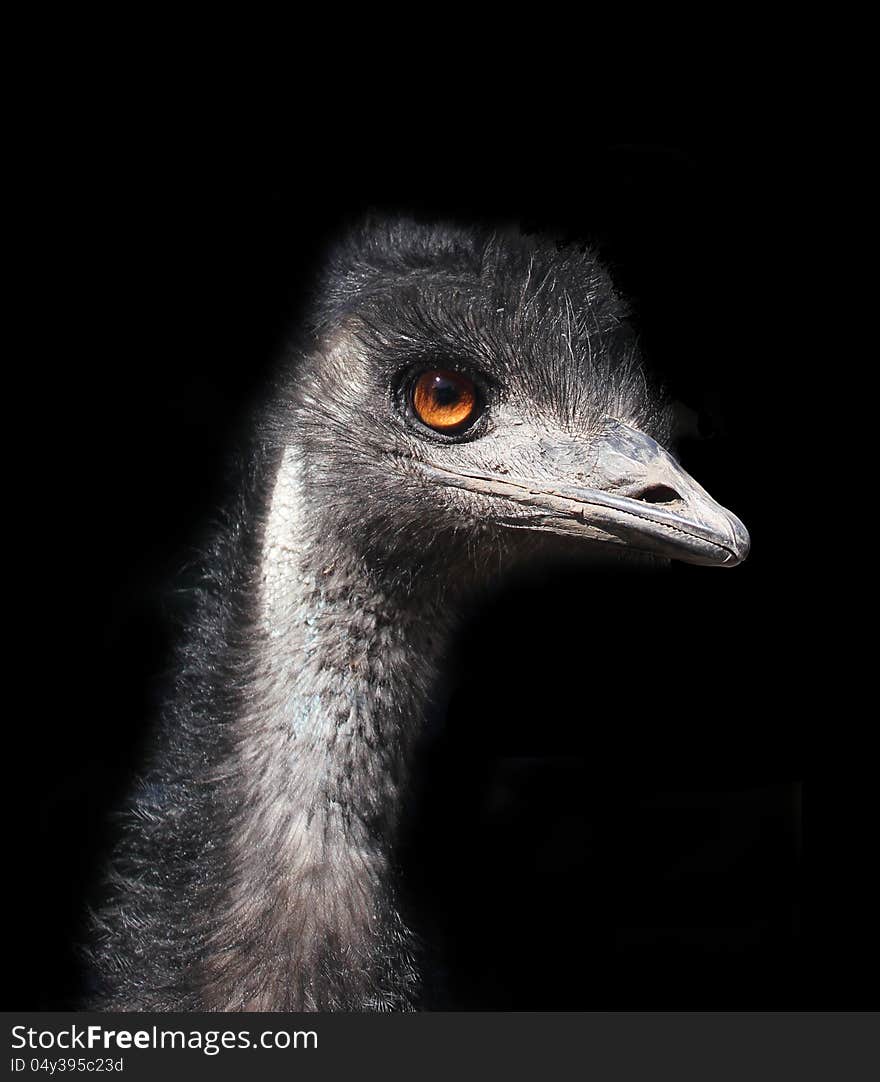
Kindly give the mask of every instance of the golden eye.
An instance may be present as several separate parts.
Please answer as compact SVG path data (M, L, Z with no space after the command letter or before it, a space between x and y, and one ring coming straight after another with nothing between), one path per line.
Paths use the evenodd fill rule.
M454 433L467 427L478 415L478 393L474 384L466 375L448 370L432 370L422 374L415 383L412 394L412 404L417 415L424 424L441 433Z

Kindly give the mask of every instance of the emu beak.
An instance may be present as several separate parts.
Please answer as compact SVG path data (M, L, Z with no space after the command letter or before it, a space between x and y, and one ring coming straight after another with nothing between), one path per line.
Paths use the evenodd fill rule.
M640 431L616 421L607 420L598 439L590 444L541 442L541 479L476 473L444 478L448 483L524 505L530 512L498 520L506 527L541 530L627 545L633 548L690 563L731 568L747 557L750 542L747 530L736 516L716 502L658 443ZM589 462L584 461L585 448L589 453Z

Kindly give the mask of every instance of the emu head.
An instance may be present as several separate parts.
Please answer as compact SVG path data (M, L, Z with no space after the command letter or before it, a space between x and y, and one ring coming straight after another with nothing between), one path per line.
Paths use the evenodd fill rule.
M664 447L670 436L670 409L643 371L625 308L593 253L522 236L388 223L366 228L336 254L321 291L310 346L311 362L300 367L288 391L282 423L306 458L310 506L322 538L356 537L363 553L404 566L424 567L436 559L480 569L546 549L551 535L563 535L590 551L617 546L700 564L732 567L745 558L750 540L742 523L701 489Z

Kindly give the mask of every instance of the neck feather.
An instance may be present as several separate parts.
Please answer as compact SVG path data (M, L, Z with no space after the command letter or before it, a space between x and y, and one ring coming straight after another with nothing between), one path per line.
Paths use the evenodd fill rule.
M288 449L279 468L266 522L258 584L257 624L245 715L238 721L233 769L242 793L231 839L229 903L232 926L248 930L235 950L228 945L213 957L211 981L224 1005L248 1009L400 1009L412 1001L416 981L408 933L396 912L390 864L410 750L426 711L449 621L436 605L418 598L399 579L368 569L342 542L330 550L313 536L298 453Z

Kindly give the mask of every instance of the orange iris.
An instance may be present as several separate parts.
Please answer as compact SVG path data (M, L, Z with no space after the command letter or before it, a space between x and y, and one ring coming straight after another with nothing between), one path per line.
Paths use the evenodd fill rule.
M472 381L460 373L447 370L432 370L422 374L414 385L412 400L416 414L423 423L441 433L451 433L462 429L476 417L478 406L477 391Z

